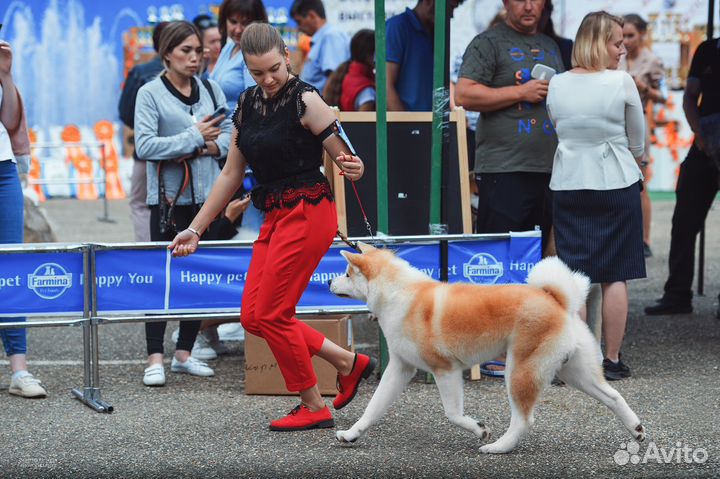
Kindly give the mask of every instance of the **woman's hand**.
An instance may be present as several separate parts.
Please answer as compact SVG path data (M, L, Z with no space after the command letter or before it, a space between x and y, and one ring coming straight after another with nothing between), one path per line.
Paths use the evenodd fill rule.
M225 209L225 216L233 223L246 211L249 206L251 201L250 196L244 196L246 197L235 199L230 201Z
M358 180L364 175L364 165L362 161L359 157L342 153L336 158L336 162L340 165L345 177L353 181Z
M634 80L637 88L640 94L644 94L648 92L649 88L649 85L640 79L635 77L633 77Z
M168 245L168 249L172 250L172 256L179 257L187 256L195 252L199 243L199 236L188 229L185 229L177 234L173 241Z
M199 122L196 125L205 142L215 141L219 136L222 130L217 126L224 120L225 116L220 114L218 117L214 118L210 115L208 115Z
M12 64L12 50L10 44L4 41L0 41L0 77L8 76L11 74Z

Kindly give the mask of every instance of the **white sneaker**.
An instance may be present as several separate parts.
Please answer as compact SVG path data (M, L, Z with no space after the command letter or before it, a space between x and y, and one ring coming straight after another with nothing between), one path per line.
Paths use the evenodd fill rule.
M245 332L242 326L239 322L234 322L232 323L226 323L218 326L218 332L219 340L224 341L244 341L245 337Z
M203 333L199 333L197 336L191 352L191 356L197 359L202 360L212 360L217 358L217 352L211 347L210 343L207 338Z
M165 386L165 376L164 369L162 364L155 364L145 369L144 372L143 383L147 386Z
M215 351L218 356L223 355L229 354L230 350L220 341L217 326L213 326L206 329L200 332L199 335L203 335L207 340L211 348Z
M190 374L190 375L207 377L214 376L214 370L210 368L207 364L191 356L183 363L179 362L174 356L171 365L171 372L180 373Z
M202 360L212 360L217 358L218 354L206 336L201 332L199 332L190 354L197 359ZM172 333L171 338L174 343L177 343L179 335L179 329L177 329ZM227 352L226 349L223 354Z
M9 389L9 393L15 395L27 398L41 398L47 396L47 392L41 384L40 380L36 379L32 374L28 374L21 377L12 379Z

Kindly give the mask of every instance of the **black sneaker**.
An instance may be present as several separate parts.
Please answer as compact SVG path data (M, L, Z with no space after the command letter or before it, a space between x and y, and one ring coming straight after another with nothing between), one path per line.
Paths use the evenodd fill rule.
M628 366L623 363L621 359L616 363L612 361L605 357L602 364L605 378L610 381L614 380L618 380L631 377L631 372Z
M687 303L680 303L669 301L665 299L661 299L655 305L646 307L644 311L646 315L652 316L663 315L688 314L693 313L693 308L691 304Z
M643 243L644 255L645 258L652 257L653 255L652 251L648 243Z

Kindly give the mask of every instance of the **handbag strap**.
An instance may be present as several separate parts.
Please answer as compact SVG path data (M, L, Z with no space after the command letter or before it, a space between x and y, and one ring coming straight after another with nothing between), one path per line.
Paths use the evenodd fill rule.
M183 177L181 186L173 199L169 200L166 195L162 171L163 161L158 162L158 201L163 198L169 203L171 210L175 205L177 201L184 191L185 191L189 185L191 189L191 196L192 206L196 205L194 194L194 187L192 179L192 170L188 160L182 160L183 168Z
M207 78L202 78L201 80L203 84L208 91L213 103L213 110L217 110L218 107L216 98L212 86Z

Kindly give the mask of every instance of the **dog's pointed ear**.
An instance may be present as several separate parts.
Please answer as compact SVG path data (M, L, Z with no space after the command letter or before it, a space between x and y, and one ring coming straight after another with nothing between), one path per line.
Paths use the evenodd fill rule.
M369 244L361 242L358 242L358 247L363 254L366 254L376 249L375 247Z
M347 260L349 264L358 268L362 265L365 261L362 254L352 253L345 250L341 250L340 252L343 257Z

